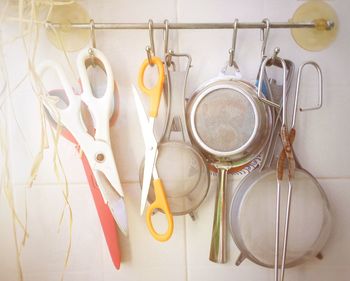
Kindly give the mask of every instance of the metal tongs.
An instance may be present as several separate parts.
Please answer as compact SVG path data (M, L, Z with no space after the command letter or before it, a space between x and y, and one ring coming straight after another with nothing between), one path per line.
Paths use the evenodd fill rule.
M282 124L280 134L283 147L278 159L277 166L277 183L276 206L276 218L275 241L275 253L274 257L275 261L275 267L274 265L275 274L274 281L283 281L286 262L288 236L289 230L290 210L294 177L297 164L298 163L294 155L293 149L292 145L294 141L296 133L295 126L296 122L296 114L298 103L302 70L307 65L311 65L317 70L319 87L318 103L316 107L300 108L300 111L315 110L321 108L322 104L323 87L322 82L322 73L320 68L317 63L310 61L306 62L299 67L297 81L294 103L292 119L290 128L288 128L287 121L287 88L286 75L287 67L285 61L276 56L272 59L279 61L283 69L283 87L282 108L280 107L282 111ZM286 211L285 217L284 234L282 252L281 271L279 277L279 246L280 224L280 193L284 172L286 165L288 172L288 191ZM277 107L279 105L267 100L261 96L261 92L259 91L261 100L273 106ZM266 65L271 58L266 58L262 63L260 76Z
M288 171L288 192L285 219L284 235L283 242L280 281L284 281L284 274L286 261L287 247L289 228L290 212L292 192L296 166L298 163L293 151L292 145L294 141L296 133L295 125L296 123L296 115L299 97L301 77L303 69L306 65L311 65L316 69L318 76L318 103L315 107L300 108L300 111L315 110L320 109L322 105L323 85L322 73L318 64L312 61L308 61L301 65L298 70L297 83L295 95L291 125L290 129L288 129L286 117L287 112L286 105L286 99L284 96L283 105L284 105L283 112L281 132L281 137L283 148L280 154L277 165L277 172L278 184L276 210L276 238L275 261L275 281L278 281L279 242L280 202L280 184L283 179L285 164L287 161Z

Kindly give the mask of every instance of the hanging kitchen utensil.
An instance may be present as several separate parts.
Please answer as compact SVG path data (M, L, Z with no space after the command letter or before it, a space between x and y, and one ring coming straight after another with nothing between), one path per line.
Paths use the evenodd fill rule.
M90 32L88 29L74 28L71 27L71 23L90 23L90 18L87 12L79 3L74 3L66 4L58 5L54 5L47 19L48 23L48 28L46 29L46 33L49 40L56 48L70 52L77 51L85 47L90 39ZM50 22L57 23L61 24L60 28L55 28L52 26L50 26ZM91 28L94 28L91 21Z
M118 240L118 231L116 223L110 210L107 205L104 201L93 174L92 170L86 157L83 152L81 157L84 169L89 185L100 221L105 238L109 251L111 257L114 265L118 269L120 268L121 256L121 252ZM76 145L78 151L81 151L78 143L69 131L64 127L60 129L60 134L67 139ZM59 98L61 103L65 101L66 95L64 89L59 89L55 90L49 91L49 95L54 97L55 96ZM115 91L115 98L114 105L115 103L114 113L110 119L110 126L113 126L116 120L118 112L117 91ZM50 125L56 129L58 125L48 112L46 112ZM95 130L94 125L85 119L84 122L87 126L88 131L92 131ZM64 107L69 106L65 102Z
M166 70L168 81L167 85L169 94L168 99L168 112L165 133L158 147L159 152L156 164L166 192L169 205L173 215L182 215L189 214L194 218L193 212L198 208L206 196L209 186L209 175L206 163L199 151L192 146L190 140L187 129L185 117L185 95L187 78L191 64L191 57L186 54L176 54L172 52L166 55L166 61L171 61L171 57L175 57L186 60L186 67L184 71L179 70L180 62L175 71L172 64L166 65ZM149 192L149 201L153 202L155 196L153 192ZM141 165L140 170L140 182L142 182L142 174L143 168Z
M153 237L157 240L162 242L167 241L171 237L173 230L173 217L169 207L166 195L164 191L163 183L159 177L156 165L153 163L157 160L158 150L158 145L153 132L153 128L154 127L150 126L152 121L149 121L146 114L144 110L138 93L134 86L133 91L139 121L146 148L145 155L145 164L152 167L151 173L151 177L153 177L153 185L155 196L155 198L147 209L146 216L146 220L147 226ZM152 220L152 215L155 210L161 210L165 215L167 220L168 226L166 232L162 233L157 232L153 225ZM155 155L153 156L154 151L155 151ZM146 58L145 62L148 62ZM149 164L148 162L154 162ZM152 154L151 156L146 156Z
M163 63L161 59L155 56L153 32L153 21L149 19L149 28L150 46L146 46L147 57L141 65L138 77L138 85L142 92L151 98L149 119L144 111L139 95L135 87L133 87L133 92L139 121L142 131L145 147L144 167L142 181L141 200L140 213L142 214L146 204L152 178L153 178L153 186L155 194L155 198L154 200L147 209L146 218L147 226L152 236L157 240L163 242L169 240L173 232L173 218L167 199L162 182L159 176L156 164L158 153L158 142L154 134L154 125L155 119L158 115L159 106L164 85L165 76ZM157 210L162 210L166 217L167 221L167 229L164 233L160 233L154 228L152 220L152 214ZM156 66L158 71L157 80L154 86L151 88L145 87L145 74L146 68ZM169 36L165 33L165 39Z
M238 265L246 258L259 265L272 268L275 266L276 256L276 244L278 244L278 253L281 252L281 241L275 239L277 226L276 221L276 197L279 197L276 191L276 168L277 156L272 144L272 159L263 166L259 176L245 178L237 188L232 200L230 210L230 230L234 241L241 252L236 264ZM296 158L296 168L293 183L293 201L291 201L291 214L289 228L294 230L288 234L288 251L285 257L285 267L291 267L300 264L309 259L318 255L327 241L331 226L331 217L328 200L325 193L320 185L314 177L302 168ZM285 178L281 184L280 206L286 206L288 182ZM298 72L298 85L300 85L302 66ZM321 72L319 72L320 82L320 95L322 91L322 81ZM283 263L278 257L278 267ZM297 106L297 99L294 104L295 111ZM320 107L322 99L320 98L320 103L316 108ZM295 116L293 126L295 125ZM283 217L284 213L279 216Z
M277 166L277 189L276 226L276 238L275 261L275 280L283 281L284 277L287 251L289 232L289 226L292 195L296 166L296 162L292 146L296 133L295 125L299 94L301 77L302 71L305 65L311 65L317 70L319 85L319 104L315 107L308 108L303 110L313 110L321 108L322 104L322 95L323 89L322 74L321 70L317 64L313 62L307 62L299 67L298 74L294 108L291 127L289 130L287 123L287 109L283 110L281 133L280 132L283 148L278 159ZM279 236L280 214L280 188L283 177L286 172L284 171L286 162L288 169L288 194L286 208L284 232L282 252L281 270L280 277L278 279L279 248ZM286 107L286 97L284 94L283 99L283 103Z
M215 207L210 254L209 259L214 262L221 263L226 263L226 191L227 171L233 167L238 167L246 164L253 160L262 150L267 142L270 131L271 123L271 118L270 109L264 104L258 100L256 87L241 79L241 75L236 65L230 75L221 75L221 77L213 79L204 84L195 92L190 101L187 108L187 119L190 136L193 142L206 156L209 162L213 164L219 171L219 179Z
M142 92L150 97L150 111L149 124L146 126L151 133L147 135L143 134L146 148L145 153L145 166L142 179L142 187L140 211L142 216L147 200L147 198L152 178L156 160L158 152L158 143L154 135L154 125L155 119L158 115L159 106L163 89L165 76L163 63L160 58L155 56L153 33L153 21L149 19L149 29L150 45L146 47L147 58L141 65L138 77L138 85ZM158 73L157 81L153 88L148 88L144 85L145 73L148 66L155 66L157 67Z
M121 256L118 238L118 232L116 223L110 210L105 202L99 189L88 161L84 153L82 151L82 161L85 172L94 201L108 247L110 255L115 266L118 270L120 268ZM93 51L93 48L96 48L96 41L94 31L95 30L91 29L92 48L87 51L90 53L90 58L85 62L87 73L92 91L97 98L103 97L106 86L106 71L104 66L100 60L96 62ZM92 117L86 104L82 103L81 108L81 112L83 121L89 134L93 136L96 128ZM112 127L115 123L118 117L119 109L118 89L116 84L114 81L113 110L109 118L109 126ZM56 96L63 108L68 107L68 100L64 89L58 89L49 91L49 96ZM64 127L60 127L60 134L73 143L75 144L79 152L81 150L77 141L69 131ZM58 125L46 109L47 116L51 126L56 129ZM81 85L81 81L79 81L80 87ZM82 92L81 88L78 92Z
M106 58L103 53L96 49L92 49L97 65L99 62L106 73L107 83L103 97L98 97L94 96L86 68L91 58L91 52L87 49L80 52L77 59L77 65L83 91L81 95L75 95L62 68L51 60L41 64L38 68L38 72L42 77L46 70L51 69L56 73L64 89L66 96L59 102L54 105L48 100L44 100L44 105L51 116L60 126L65 127L79 144L89 163L102 195L121 231L126 235L128 230L126 212L123 192L110 143L109 130L109 122L110 118L113 114L114 86L113 74L110 66ZM82 100L86 104L94 123L96 130L93 137L89 134L83 121L81 109ZM69 105L62 109L63 104Z
M142 92L151 98L149 119L144 111L138 93L134 87L133 92L140 124L145 144L145 150L144 167L142 181L141 200L140 213L142 214L146 204L152 178L155 195L155 199L147 209L146 218L147 227L155 239L162 242L167 241L171 236L173 232L173 218L167 199L162 182L158 173L156 163L158 155L158 143L154 133L154 123L155 119L158 115L159 106L163 89L165 77L163 62L160 58L155 56L153 33L153 21L149 19L149 28L150 46L146 46L147 57L141 65L138 77L138 85ZM164 233L160 233L154 228L152 220L152 214L157 209L162 210L166 217L168 226L166 231ZM145 86L145 72L148 67L152 67L157 66L158 74L157 81L153 87L149 88Z
M272 111L273 120L274 124L272 132L265 150L263 156L260 166L256 169L243 178L239 184L236 190L246 189L243 186L256 182L259 178L263 177L265 172L272 170L271 165L272 160L277 138L280 128L278 120L279 120L281 109ZM269 98L273 102L279 104L282 97L282 91L283 85L277 85L276 80L269 80L267 74L266 67L262 68L260 66L259 73L263 72L264 75L260 76L258 73L257 83L261 80L264 81L260 84L260 88L265 87L264 96ZM287 67L286 86L286 91L288 92L290 87L294 71L294 63L288 60L284 60ZM279 48L275 48L274 54L268 61L266 65L276 70L282 69L282 66L280 62L276 57L279 51ZM237 191L232 198L231 207L234 201L241 199L236 197ZM240 263L245 257L243 252L239 257ZM232 222L232 214L230 211L229 216L229 221ZM232 228L232 224L230 224L231 234L235 231ZM264 61L266 58L265 52L261 51L264 55Z
M302 48L309 51L320 51L330 46L336 38L338 31L339 22L335 11L330 5L325 2L321 1L308 1L301 5L295 12L290 22L313 22L316 24L316 28L295 28L291 29L292 36L296 43ZM333 23L330 28L329 24L330 20Z

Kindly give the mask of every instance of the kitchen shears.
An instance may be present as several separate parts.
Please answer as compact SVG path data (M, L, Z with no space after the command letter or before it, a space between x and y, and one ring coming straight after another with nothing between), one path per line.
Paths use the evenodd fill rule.
M157 116L160 99L163 90L164 78L164 68L161 59L157 57L152 57L150 61L158 67L158 80L155 86L150 89L144 86L144 73L149 63L148 58L144 61L141 67L138 79L139 86L143 92L151 97L150 117L148 118L145 112L138 94L138 92L134 86L133 92L139 120L145 144L145 162L143 175L141 205L141 213L142 213L146 204L149 189L152 177L155 196L155 200L148 208L146 214L146 222L149 230L154 238L160 241L166 241L171 237L173 230L173 217L170 210L164 190L163 185L159 177L156 166L156 162L158 151L158 144L153 132L154 120ZM167 218L168 228L164 234L159 234L154 228L151 220L153 213L156 209L158 209L164 212Z
M124 195L120 181L111 145L109 130L109 121L110 117L113 113L114 104L114 82L112 70L106 58L102 52L94 48L90 48L80 52L77 58L77 66L82 88L82 92L79 96L75 94L61 66L52 61L48 61L41 64L38 68L38 74L42 76L44 72L50 69L56 73L62 85L65 92L65 99L55 96L60 100L54 105L44 98L44 103L45 107L55 122L69 131L79 145L86 157L100 191L105 202L108 206L115 220L123 234L127 235L128 231L127 217L124 199ZM91 51L93 52L94 61L105 71L107 80L105 91L102 97L95 97L88 77L86 66L92 58ZM95 132L94 136L90 135L83 121L81 109L82 102L86 105L94 123ZM65 105L62 109L62 100Z
M102 196L99 188L97 184L90 166L88 161L84 153L82 152L81 158L83 166L89 185L90 189L96 208L100 221L101 226L103 231L110 255L114 265L118 269L120 268L121 258L121 254L119 242L118 232L118 228L114 218L108 206L105 202ZM76 149L80 152L80 147L78 143L69 131L64 127L59 128L60 135L71 142L76 145ZM61 99L61 102L65 97L65 91L62 89L57 89L53 90L50 90L48 94L53 97L55 96ZM46 109L46 114L48 118L49 123L53 128L57 129L57 125L56 121L52 117ZM110 118L110 126L114 125L117 118L118 111L115 107L113 115ZM94 130L92 122L88 122L87 126L90 130ZM114 107L118 106L116 100ZM117 94L115 94L115 98L117 101Z

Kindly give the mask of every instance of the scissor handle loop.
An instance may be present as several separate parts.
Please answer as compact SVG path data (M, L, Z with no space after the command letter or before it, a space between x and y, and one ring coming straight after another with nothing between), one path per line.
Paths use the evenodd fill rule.
M44 103L46 107L52 115L56 123L61 123L67 121L65 116L70 116L69 120L75 116L75 120L79 120L79 121L71 122L70 123L72 126L74 122L74 128L80 130L82 128L78 128L80 123L80 110L81 104L80 97L77 95L75 95L70 83L69 82L67 77L64 72L63 68L57 63L53 61L49 60L40 64L37 68L37 73L41 78L47 70L51 70L55 72L65 92L65 96L67 97L68 101L68 107L61 109L58 107L52 108L52 105L48 101L44 99ZM64 112L66 114L61 114Z
M43 76L46 71L50 69L54 71L57 75L66 94L69 101L73 97L75 97L72 87L68 80L62 67L57 63L51 60L47 60L47 61L41 63L37 68L37 72L39 77Z
M110 64L108 60L104 54L99 50L94 48L90 48L80 52L77 58L77 65L78 71L81 81L83 92L82 98L84 102L94 102L98 99L106 100L106 103L110 104L110 102L113 98L114 92L114 79L112 69ZM90 49L93 51L95 62L106 74L106 87L105 92L103 97L97 98L93 95L87 71L87 64L86 62L90 60L91 56L89 51Z
M163 90L164 80L164 68L162 60L158 57L153 56L150 63L147 58L143 62L140 68L138 79L138 85L141 90L146 94L151 97L150 116L151 117L155 118L157 116L161 95ZM145 71L150 64L151 63L157 66L158 72L158 79L154 87L153 88L149 88L144 85L144 79Z
M146 220L147 226L152 236L157 240L161 242L165 242L165 241L169 240L172 235L174 226L172 213L171 213L165 193L163 187L162 183L160 179L155 179L153 182L154 191L155 195L155 200L148 208L146 214ZM157 209L161 210L165 215L167 220L168 226L166 232L162 234L157 232L153 226L152 219L153 212Z

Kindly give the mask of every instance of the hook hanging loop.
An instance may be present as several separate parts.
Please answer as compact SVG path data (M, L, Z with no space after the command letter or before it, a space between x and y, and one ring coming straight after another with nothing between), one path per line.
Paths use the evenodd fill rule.
M166 18L164 21L164 23L165 27L163 35L164 45L164 56L168 53L168 49L169 35L169 22Z
M296 87L294 104L292 122L292 127L296 126L295 125L296 115L300 90L301 79L303 70L306 65L310 65L310 66L314 67L317 72L318 80L318 102L316 106L304 108L300 107L299 111L307 111L316 110L321 108L323 104L323 77L322 72L320 67L316 62L312 61L307 61L300 66L298 70L297 83Z
M93 19L90 19L90 29L91 33L92 47L95 48L96 48L96 44L95 29L95 23Z
M169 37L169 22L166 18L166 20L164 20L165 27L163 35L164 45L164 54L165 62L168 67L173 64L172 59L171 60L172 56L170 55L169 56L166 54L170 54L172 52L172 51L168 49Z
M148 59L149 65L153 66L152 60L152 56L155 56L154 38L153 27L153 21L151 18L148 23L149 33L150 45L146 46L147 57Z
M261 21L266 24L264 29L262 29L263 35L263 39L261 51L261 56L262 58L266 56L266 48L269 34L270 30L270 20L267 18L266 18Z
M95 23L93 19L90 19L90 27L91 35L92 48L89 48L88 52L90 56L91 62L93 67L95 67L95 58L93 49L96 49L96 45L95 28Z
M229 65L231 68L234 64L234 60L236 47L237 36L238 26L238 21L237 17L234 21L233 26L233 31L232 46L229 50Z

